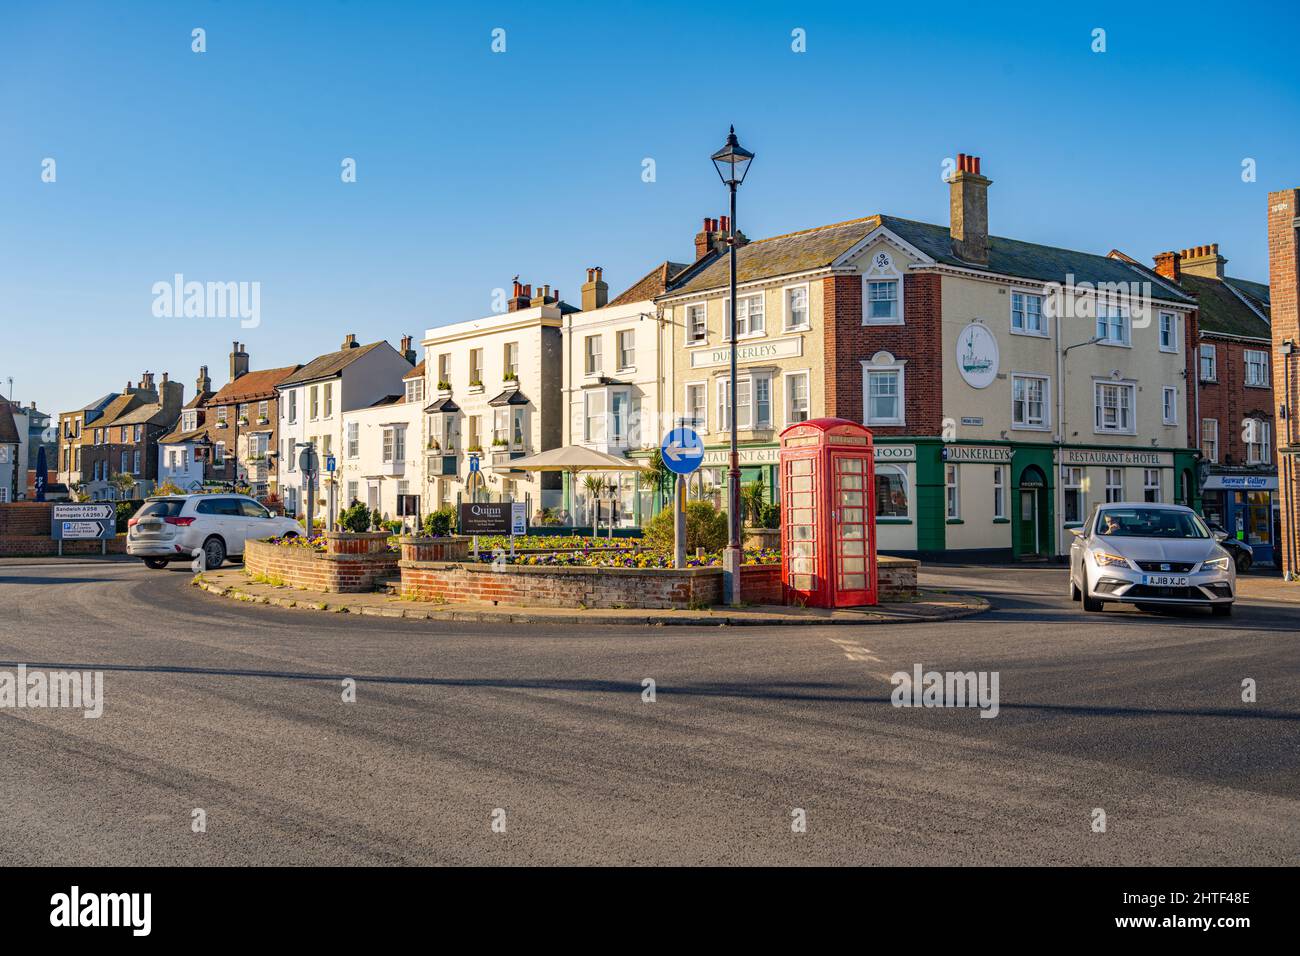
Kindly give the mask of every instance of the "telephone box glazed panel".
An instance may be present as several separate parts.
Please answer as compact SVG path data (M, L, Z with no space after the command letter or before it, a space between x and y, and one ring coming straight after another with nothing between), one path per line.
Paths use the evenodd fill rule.
M832 608L878 604L874 502L874 463L871 431L848 420L824 418L795 424L781 432L779 456L781 509L782 577L785 602Z

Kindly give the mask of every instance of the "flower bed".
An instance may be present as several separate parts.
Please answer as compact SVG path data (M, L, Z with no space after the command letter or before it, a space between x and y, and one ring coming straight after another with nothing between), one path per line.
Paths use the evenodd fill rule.
M515 537L514 542L516 552L523 551L532 552L610 550L635 550L643 544L639 538L618 538L596 537L585 535L529 535ZM510 549L511 541L510 536L500 535L479 535L479 550Z
M480 550L479 561L524 566L653 569L673 569L673 555L651 550L630 551L616 548L568 552L517 552L513 558L507 553L500 555ZM772 549L750 549L745 551L743 564L748 565L762 565L775 564L779 567L780 551ZM721 551L701 556L687 555L686 568L717 568L722 566Z

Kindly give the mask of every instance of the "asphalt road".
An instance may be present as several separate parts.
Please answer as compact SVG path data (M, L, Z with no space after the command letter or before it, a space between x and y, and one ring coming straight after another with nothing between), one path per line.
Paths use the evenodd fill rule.
M1088 616L1066 600L1062 569L963 567L929 571L925 583L989 595L993 612L951 624L820 628L519 628L364 618L243 605L191 589L188 571L151 572L133 563L0 566L0 671L27 666L104 670L104 714L93 720L71 710L0 710L0 864L565 864L569 863L788 864L1296 864L1300 848L1300 606L1242 604L1227 622L1192 612L1157 616L1119 609ZM998 672L1001 710L990 720L974 709L894 708L888 676L919 663L926 669ZM1244 678L1257 681L1258 702L1240 701ZM356 702L343 702L343 678L356 679ZM806 833L791 832L796 808L806 813ZM196 807L206 813L206 833L191 830ZM645 678L656 681L655 702L642 700ZM1092 829L1097 808L1106 812L1106 832Z

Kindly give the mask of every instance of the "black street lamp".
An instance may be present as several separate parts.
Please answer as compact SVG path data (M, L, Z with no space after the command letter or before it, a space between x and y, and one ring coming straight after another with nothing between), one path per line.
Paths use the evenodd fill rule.
M712 161L722 181L729 188L730 208L729 228L726 240L729 247L730 273L730 307L729 330L730 352L730 375L728 386L729 429L730 433L728 516L730 536L723 558L725 599L729 605L740 604L740 570L742 563L740 499L740 471L738 455L736 392L737 366L736 254L736 207L737 187L743 182L755 154L740 146L732 125L724 146L712 155Z

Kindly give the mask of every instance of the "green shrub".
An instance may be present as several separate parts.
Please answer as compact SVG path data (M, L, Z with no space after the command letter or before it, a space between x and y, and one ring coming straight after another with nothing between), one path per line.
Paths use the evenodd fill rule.
M437 537L450 535L453 531L456 521L456 513L454 508L448 506L426 515L424 519L424 530L427 535Z
M123 533L128 530L127 523L143 505L143 501L139 500L118 502L116 506L116 532Z
M352 504L341 512L339 516L339 525L343 531L357 533L368 531L370 527L371 517L369 509L363 504L354 500Z
M771 529L780 529L780 504L773 502L764 504L762 511L760 522L760 527Z
M709 552L720 550L728 543L729 532L726 512L715 510L711 503L703 501L689 501L686 506L686 546L688 553L700 549ZM644 528L643 540L647 546L661 551L672 552L674 544L674 513L671 507L660 512Z

